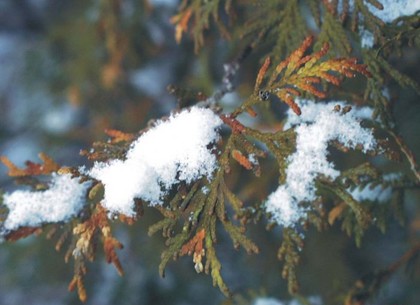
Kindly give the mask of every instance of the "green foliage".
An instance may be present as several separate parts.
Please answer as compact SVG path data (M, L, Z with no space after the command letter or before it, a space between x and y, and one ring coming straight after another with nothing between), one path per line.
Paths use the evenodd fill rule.
M294 127L283 131L284 117L279 111L278 99L291 108L297 116L302 114L296 100L303 95L316 100L346 98L357 104L368 104L373 107L375 120L370 123L379 139L379 148L370 153L372 158L382 155L382 162L388 165L403 158L406 174L391 181L386 180L382 172L387 172L386 167L358 155L357 162L342 169L339 177L333 180L320 176L316 178L317 200L301 203L308 211L307 219L294 226L283 228L278 237L278 259L283 262L281 276L286 279L289 294L298 294L299 263L303 247L303 238L308 230L328 231L337 223L346 234L353 238L357 247L363 247L363 239L370 228L376 227L385 234L389 222L394 218L404 226L404 197L408 189L419 189L420 175L413 153L398 134L391 99L387 91L390 85L409 88L420 94L420 87L414 79L395 68L391 60L395 54L402 55L407 45L418 51L420 45L417 15L402 18L391 24L386 24L370 12L366 3L381 7L380 1L354 0L354 9L350 12L348 1L343 1L342 12L338 7L338 1L292 0L243 1L201 0L183 0L171 21L175 29L175 40L180 44L183 33L190 33L196 54L206 46L214 24L225 39L234 47L247 43L246 50L259 56L262 68L243 78L245 97L232 111L226 110L220 100L223 95L234 90L231 79L249 54L240 54L240 58L225 66L224 86L230 88L207 97L202 92L176 85L168 86L168 91L177 97L179 108L187 108L194 104L212 109L224 123L223 135L215 148L218 164L212 178L202 178L188 184L183 182L171 189L163 204L146 207L160 212L160 219L147 228L150 236L160 232L165 240L165 248L161 254L159 272L163 277L170 261L187 255L192 256L195 272L210 274L214 284L226 296L233 296L223 277L223 263L218 254L221 237L229 236L235 249L242 248L248 254L258 254L261 247L248 231L251 223L262 224L268 219L269 227L274 227L270 215L265 215L264 200L247 200L243 190L257 190L266 198L273 181L285 184L290 157L296 150L296 133ZM57 79L59 89L77 90L73 102L101 95L103 91L117 98L125 86L123 82L128 63L133 63L137 48L133 42L139 25L133 20L127 23L122 20L122 10L117 1L102 1L99 22L90 25L83 17L67 21L61 26L75 30L72 37L63 28L57 27L50 33L53 44L70 52L62 56L62 74ZM112 220L131 225L143 216L147 202L136 201L136 216L131 218L124 215L109 215L101 203L104 199L104 185L85 174L80 168L60 166L44 154L40 154L41 164L28 162L25 168L20 168L3 156L2 161L9 169L9 175L38 191L46 190L41 178L54 173L68 173L92 182L83 212L65 225L46 224L36 228L24 227L12 232L6 232L4 238L11 242L45 230L49 239L60 231L56 246L57 252L66 244L65 262L74 260L74 275L68 290L77 290L80 300L85 302L87 295L83 280L87 272L87 262L94 261L98 243L102 245L106 262L114 264L119 274L124 274L116 250L122 248L122 243L111 234ZM91 149L81 151L81 155L92 161L124 160L133 142L146 131L147 127L135 134L107 129L108 141L94 141ZM360 304L361 296L366 300L377 292L396 269L418 254L420 248L416 245L398 265L378 273L350 290L345 305ZM385 203L358 201L352 194L353 189L378 186L392 189L392 197ZM147 19L153 10L141 0L135 7L137 17ZM370 30L374 36L373 49L361 47L362 30ZM4 221L7 214L0 195L0 221ZM249 116L259 119L254 125L245 125L243 118ZM91 92L90 82L102 85L95 94ZM343 155L349 151L337 143L332 143ZM87 28L86 35L78 39L78 30ZM153 51L145 48L141 55L148 56ZM144 32L145 46L152 39ZM103 37L98 44L97 27ZM266 167L274 168L270 177ZM268 125L273 117L277 125ZM98 58L97 52L107 55ZM269 108L270 118L264 115ZM139 33L145 31L142 23Z

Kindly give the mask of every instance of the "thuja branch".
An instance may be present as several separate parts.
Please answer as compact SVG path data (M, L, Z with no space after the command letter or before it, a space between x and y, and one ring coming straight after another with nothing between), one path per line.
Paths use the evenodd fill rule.
M253 94L239 108L234 111L232 115L236 116L245 111L249 111L255 105L269 99L269 95L274 95L291 107L296 114L301 115L301 110L294 100L305 92L320 98L326 98L326 93L320 87L321 81L325 81L337 86L341 83L340 76L349 77L354 77L356 72L360 73L366 76L370 76L365 65L357 64L357 58L340 58L321 60L328 53L329 47L328 43L324 44L320 51L305 56L305 54L313 43L314 38L311 35L304 40L301 46L297 49L286 59L275 66L272 70L270 76L267 75L270 65L270 58L266 59L257 76Z

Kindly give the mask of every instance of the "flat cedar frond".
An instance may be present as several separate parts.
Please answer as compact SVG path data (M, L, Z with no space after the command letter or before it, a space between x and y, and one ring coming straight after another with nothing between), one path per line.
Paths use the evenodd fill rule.
M229 39L230 35L225 25L221 20L219 14L223 3L225 1L223 11L230 16L231 10L232 0L223 1L217 0L208 1L204 2L200 0L183 0L180 6L180 12L171 18L171 23L175 25L175 38L178 44L181 41L183 33L190 32L194 40L195 46L195 52L198 52L204 44L204 31L209 29L210 23L210 16L216 24L223 38Z
M1 162L8 167L9 170L8 175L14 177L32 176L43 175L47 175L52 173L58 171L60 167L54 160L44 153L41 153L37 156L44 162L39 164L30 161L26 161L26 168L21 169L11 162L7 157L3 156L0 157Z
M298 284L296 276L296 268L300 260L299 253L302 249L304 245L302 237L295 231L289 228L283 229L283 240L281 245L277 253L278 259L284 261L282 273L283 278L287 279L289 294L295 294L298 290Z
M189 255L193 254L193 261L195 265L195 269L197 273L202 273L203 269L202 259L205 254L205 250L203 246L203 241L206 235L205 229L201 229L201 230L197 232L195 236L188 242L182 246L180 253L180 255L184 255L188 254Z
M11 232L5 236L5 240L12 242L16 241L20 239L25 238L33 234L40 234L42 231L42 229L40 228L24 227L22 227L17 230Z
M230 294L228 289L221 275L221 264L216 254L215 244L217 240L216 226L220 223L232 240L235 248L241 247L249 253L258 253L258 248L245 234L245 224L243 203L225 184L224 179L232 154L238 156L241 152L235 150L235 143L248 153L255 153L256 157L266 155L249 143L240 145L241 141L234 138L239 137L239 133L232 133L228 140L224 150L219 159L220 167L211 181L199 181L185 190L181 188L175 196L169 201L170 210L164 207L157 207L165 218L149 228L149 235L161 230L166 240L167 249L161 255L160 273L164 276L164 270L169 260L188 254L193 256L194 268L199 273L203 271L212 276L213 282L226 295ZM239 224L230 220L231 216L226 212L226 205L230 205L234 219L239 220ZM178 223L182 223L182 230L178 229ZM205 264L201 261L206 257ZM204 189L201 183L205 184ZM235 120L231 118L230 122Z
M349 56L352 50L350 39L348 34L342 24L342 21L337 18L336 16L329 12L325 12L324 16L318 37L314 47L315 50L320 49L327 41L330 46L333 54L343 56ZM327 0L323 3L328 2Z
M189 254L190 255L193 253L201 253L203 249L203 239L205 238L206 232L205 234L205 229L201 229L201 230L197 232L195 236L187 243L183 245L181 249L180 254L183 255Z
M111 143L127 142L134 140L135 136L134 134L129 133L125 133L121 131L113 129L107 129L106 128L105 133L112 138L111 141Z
M104 236L103 243L103 247L106 258L107 263L112 263L115 267L117 270L120 276L123 276L124 272L122 266L118 257L116 253L115 249L121 249L124 247L123 246L118 240L113 237L108 236Z
M78 296L80 300L80 301L85 302L87 299L87 295L83 280L84 280L84 276L86 275L87 271L84 260L77 258L75 262L74 275L68 286L68 289L71 293L76 287L77 289Z
M122 249L123 245L118 240L112 236L109 221L106 210L102 206L98 204L95 210L88 220L76 225L73 229L73 234L76 240L75 246L72 251L72 255L75 261L75 274L69 286L69 290L72 291L77 286L80 300L85 301L87 297L86 292L83 286L83 278L86 273L85 267L81 268L80 265L84 266L85 258L92 262L95 256L94 247L99 237L102 239L105 256L108 263L113 263L119 274L119 275L123 276L123 269L121 264L115 251L115 249Z
M261 86L263 82L261 79L267 74L269 60L266 60L257 77L256 85L254 91L254 96L258 92L261 100L261 93L274 94L291 107L296 114L300 115L300 109L295 102L295 98L303 92L309 93L323 99L327 94L318 87L322 80L337 86L342 82L340 76L344 76L350 78L355 76L355 71L367 76L371 76L365 65L357 64L357 59L353 58L342 58L328 59L324 61L322 59L327 53L329 49L329 45L325 43L319 52L304 56L307 51L313 42L314 38L310 36L303 41L300 47L293 52L288 58L278 64L273 70L271 76L267 80L266 84Z
M93 142L91 150L81 150L80 153L82 156L86 156L89 160L98 161L106 161L110 159L124 159L127 151L130 145L125 145L126 143L120 142L117 144L108 143L100 142Z
M247 7L249 15L248 20L244 25L240 32L242 37L251 37L264 36L263 45L268 44L271 51L270 53L276 61L285 56L289 52L298 46L302 39L307 36L309 32L304 18L301 11L299 1L297 0L281 1L276 0L272 1L266 1L254 3L251 2Z

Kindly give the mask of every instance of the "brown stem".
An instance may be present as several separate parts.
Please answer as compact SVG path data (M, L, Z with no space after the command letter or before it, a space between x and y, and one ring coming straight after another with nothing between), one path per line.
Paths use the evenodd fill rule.
M420 253L420 241L405 253L396 261L385 269L369 274L356 282L346 298L344 305L362 305L366 303L368 299L372 297L393 274L404 265L408 263L411 259Z
M405 143L402 138L403 137L398 136L393 130L389 130L389 133L394 139L400 148L402 152L406 157L408 161L410 164L410 168L416 178L418 183L420 183L420 173L418 169L418 166L415 159L414 155L410 149Z

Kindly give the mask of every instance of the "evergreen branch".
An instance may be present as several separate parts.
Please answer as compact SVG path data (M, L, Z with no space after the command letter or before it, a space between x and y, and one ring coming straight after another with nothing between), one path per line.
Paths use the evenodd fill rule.
M321 49L325 43L328 43L335 54L343 56L349 56L352 50L351 44L347 35L345 29L340 22L334 15L327 11L324 15L324 19L321 28L317 41L314 46L315 50Z
M223 1L217 0L208 1L204 2L200 0L183 0L179 9L179 13L171 18L171 23L175 25L175 38L178 44L181 41L183 33L190 32L194 40L195 45L194 49L197 54L204 44L204 31L210 28L210 17L215 22L223 38L230 39L230 34L225 25L220 19L219 12L221 9ZM231 10L232 0L226 0L223 8L224 12L228 15L232 14Z
M327 53L329 49L329 45L325 43L321 50L310 55L303 56L313 43L313 37L309 36L303 42L300 47L293 52L287 59L279 63L273 70L270 77L266 77L266 83L262 86L263 78L267 75L268 67L270 61L267 59L258 73L253 95L231 114L235 116L249 109L254 105L268 99L269 95L273 94L288 105L299 116L301 112L299 107L294 100L304 92L311 94L319 98L326 98L326 93L318 88L322 80L337 86L342 82L338 76L344 76L350 78L355 76L355 71L369 77L370 75L365 65L357 64L357 59L353 58L340 58L321 60Z
M299 234L293 230L289 228L285 228L283 231L283 240L281 245L278 251L278 259L284 261L284 264L282 272L282 277L287 279L289 293L293 295L297 293L298 289L298 284L296 274L296 268L299 263L300 259L299 253L302 249L304 245L303 240Z

